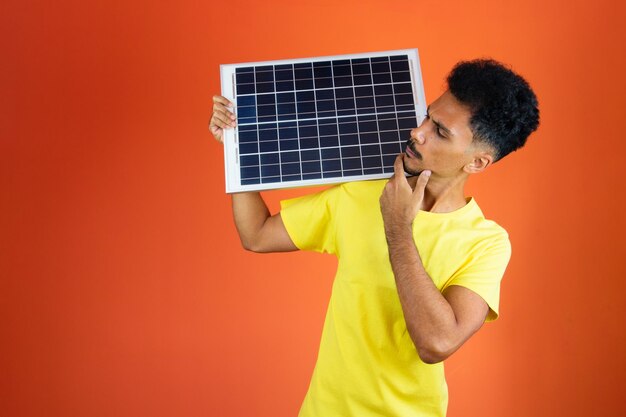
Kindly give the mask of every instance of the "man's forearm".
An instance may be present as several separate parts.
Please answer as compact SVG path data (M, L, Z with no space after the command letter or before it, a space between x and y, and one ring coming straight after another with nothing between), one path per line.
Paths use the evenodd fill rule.
M240 237L243 247L249 250L254 249L254 245L258 234L265 222L270 216L269 210L259 192L244 192L231 194L233 214L234 221Z
M386 233L391 264L408 331L423 361L430 363L439 362L452 353L458 346L456 335L457 322L453 309L446 299L437 288L425 270L414 242L411 227L402 230Z

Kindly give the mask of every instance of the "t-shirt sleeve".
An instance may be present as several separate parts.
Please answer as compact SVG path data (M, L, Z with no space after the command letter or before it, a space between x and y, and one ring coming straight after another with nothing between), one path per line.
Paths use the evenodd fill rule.
M476 248L465 263L453 276L446 284L444 289L451 285L457 285L465 287L476 293L484 299L490 308L486 321L492 321L498 318L499 312L499 306L500 284L511 255L511 246L507 233L504 231Z
M320 192L292 199L281 201L281 218L290 237L296 246L300 249L332 254L336 252L335 226L336 216L336 202L340 186L335 186Z

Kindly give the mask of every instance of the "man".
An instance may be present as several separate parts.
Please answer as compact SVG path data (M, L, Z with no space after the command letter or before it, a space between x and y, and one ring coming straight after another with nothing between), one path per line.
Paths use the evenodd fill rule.
M474 199L464 197L464 186L470 176L483 171L492 164L525 144L527 138L538 126L539 114L536 96L523 78L491 59L457 63L447 78L448 90L432 103L422 124L411 131L405 152L396 158L394 175L388 180L352 182L332 187L322 192L281 202L281 212L271 216L258 192L232 194L234 218L244 248L257 252L278 252L302 249L336 254L339 262L323 331L318 358L309 389L299 416L341 417L396 416L444 416L447 408L447 392L442 361L451 355L480 328L483 322L497 319L500 282L510 256L510 245L506 231L495 223L485 219ZM211 133L221 142L223 130L236 124L225 98L216 96L210 126Z

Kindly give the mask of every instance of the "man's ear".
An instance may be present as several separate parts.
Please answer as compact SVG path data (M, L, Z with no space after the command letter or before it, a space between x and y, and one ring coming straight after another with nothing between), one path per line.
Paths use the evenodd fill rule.
M475 154L473 159L469 163L464 166L464 171L470 174L474 174L479 173L485 170L489 166L494 162L494 158L491 152L486 151L482 151Z

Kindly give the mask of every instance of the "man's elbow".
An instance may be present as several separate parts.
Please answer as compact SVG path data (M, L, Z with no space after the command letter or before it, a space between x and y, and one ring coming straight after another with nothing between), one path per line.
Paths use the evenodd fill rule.
M420 344L415 343L416 349L419 356L422 361L427 364L435 364L443 361L452 355L456 350L452 343L445 340L430 340Z
M431 349L419 348L417 350L420 358L424 363L429 364L435 364L443 361L449 357L452 352Z

